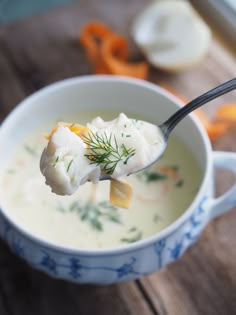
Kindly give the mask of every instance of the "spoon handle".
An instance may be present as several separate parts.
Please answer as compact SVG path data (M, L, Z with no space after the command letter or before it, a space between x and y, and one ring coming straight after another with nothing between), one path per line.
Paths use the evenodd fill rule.
M179 122L187 115L194 110L212 100L222 95L235 89L236 89L236 78L234 78L222 84L203 94L199 96L187 104L176 112L168 119L161 125L159 126L163 132L164 135L166 139L167 140L170 133Z

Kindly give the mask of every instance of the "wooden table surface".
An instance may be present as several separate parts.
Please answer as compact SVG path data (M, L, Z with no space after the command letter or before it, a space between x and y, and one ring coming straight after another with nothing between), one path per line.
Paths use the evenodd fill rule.
M55 280L40 272L32 269L24 262L12 254L5 243L0 242L0 315L9 315L96 314L117 315L130 314L193 315L197 314L204 315L236 315L236 208L209 223L196 244L189 249L179 260L158 272L135 281L108 286L76 285L60 280ZM81 26L92 19L101 20L113 27L116 31L128 36L131 21L149 1L145 0L123 0L111 1L81 0L69 6L54 10L0 29L0 121L4 118L18 103L28 95L48 84L64 78L86 74L90 71L84 52L78 44L78 34ZM169 74L151 68L149 80L156 83L168 83L185 96L190 99L222 82L235 76L236 70L235 57L214 40L207 57L198 67L180 74ZM236 128L231 128L228 132L212 143L215 150L236 151ZM233 183L233 176L227 173L218 172L216 178L216 190L219 195ZM206 106L208 113L211 116L215 108L225 101L235 101L236 93L232 92ZM134 60L142 59L142 55L130 40L132 56Z

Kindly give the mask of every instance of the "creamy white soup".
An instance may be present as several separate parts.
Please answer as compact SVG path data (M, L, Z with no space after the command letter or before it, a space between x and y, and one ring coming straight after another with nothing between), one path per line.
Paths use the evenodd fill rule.
M180 140L171 136L166 150L160 161L143 171L127 177L128 182L133 186L133 197L130 209L125 209L112 206L109 202L109 181L101 182L97 185L88 182L80 187L72 196L60 196L52 193L50 187L45 184L45 179L40 171L39 164L40 155L47 142L41 134L50 131L54 122L35 131L25 138L18 146L10 161L5 173L2 184L3 205L19 225L41 238L55 244L72 248L106 248L120 246L146 238L157 233L176 220L189 206L197 192L201 179L201 171L192 154ZM94 113L82 113L77 121L83 123L94 117ZM106 119L113 119L114 115L105 113Z

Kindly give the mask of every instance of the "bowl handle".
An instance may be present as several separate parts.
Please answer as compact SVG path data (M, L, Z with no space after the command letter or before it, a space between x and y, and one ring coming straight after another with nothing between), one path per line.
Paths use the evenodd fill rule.
M210 215L209 219L212 219L217 216L236 206L236 182L228 191L221 196L217 198L214 198L210 200L208 205L210 209ZM213 151L213 159L214 167L217 168L227 169L231 171L236 174L236 153L231 152L227 152Z

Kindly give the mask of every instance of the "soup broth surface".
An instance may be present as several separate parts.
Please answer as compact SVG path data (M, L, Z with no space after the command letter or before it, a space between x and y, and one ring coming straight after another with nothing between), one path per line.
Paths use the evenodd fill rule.
M24 139L18 146L10 160L3 179L2 188L3 204L10 213L15 222L28 231L46 241L71 248L104 248L120 246L146 238L157 233L176 220L188 207L192 201L199 187L201 179L201 171L192 154L180 140L171 136L166 150L162 158L155 164L143 171L128 177L128 181L133 187L133 196L132 207L128 209L117 208L109 204L109 181L101 182L97 185L87 183L79 187L78 191L73 196L59 196L52 193L39 169L39 159L46 142L42 134L51 130L55 122L41 127L40 130L36 130ZM76 119L71 117L61 120L85 124L100 113L82 113ZM99 114L105 119L113 119L116 115L107 113Z

